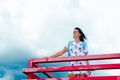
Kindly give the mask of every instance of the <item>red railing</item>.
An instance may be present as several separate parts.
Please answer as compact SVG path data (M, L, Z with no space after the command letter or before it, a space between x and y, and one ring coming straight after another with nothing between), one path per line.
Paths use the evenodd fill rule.
M24 72L27 76L27 79L23 79L26 80L120 80L120 75L114 76L91 76L84 78L71 78L73 79L67 78L56 78L51 74L49 73L51 72L55 72L70 71L91 70L100 70L115 69L120 69L120 61L119 63L105 64L100 64L85 66L67 66L51 67L45 67L47 68L40 66L40 63L46 63L61 62L77 61L93 60L99 60L114 59L120 59L120 53L115 53L113 54L106 54L96 55L80 56L63 57L53 58L34 58L29 60L28 63L28 68L24 68L23 70L23 74ZM38 73L41 72L48 76L48 78L41 78L33 73Z

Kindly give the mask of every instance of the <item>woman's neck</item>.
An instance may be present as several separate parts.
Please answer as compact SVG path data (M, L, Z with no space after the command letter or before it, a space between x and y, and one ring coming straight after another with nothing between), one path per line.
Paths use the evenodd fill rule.
M75 38L74 41L74 42L78 42L76 43L80 42L80 39L79 38Z

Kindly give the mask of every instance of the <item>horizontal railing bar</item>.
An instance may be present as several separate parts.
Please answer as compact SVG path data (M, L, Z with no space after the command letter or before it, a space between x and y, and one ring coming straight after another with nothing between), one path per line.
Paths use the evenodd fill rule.
M34 63L44 63L57 62L63 62L74 61L78 61L91 60L99 60L112 59L120 59L120 53L115 53L113 54L104 54L94 55L80 56L76 56L64 57L50 58L34 58L30 60Z
M99 65L95 65L83 66L63 66L55 67L41 68L24 68L23 71L25 73L34 73L37 72L35 73L40 72L55 72L68 71L77 71L82 70L80 71L85 70L101 70L114 69L120 69L120 64L97 64Z
M120 80L120 76L95 76L93 77L80 78L70 78L72 79L68 78L47 78L33 79L22 79L25 80Z

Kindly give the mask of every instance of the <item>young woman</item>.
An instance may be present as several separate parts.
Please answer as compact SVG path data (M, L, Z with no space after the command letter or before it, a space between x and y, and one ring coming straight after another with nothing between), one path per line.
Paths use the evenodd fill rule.
M53 58L60 56L66 52L68 52L68 56L86 56L88 53L87 45L85 41L86 37L85 35L80 28L76 27L75 29L74 27L73 34L73 39L75 40L68 42L68 43L62 50L58 52L51 56ZM86 77L90 75L91 73L91 71L72 71L68 73L68 77L70 78L81 77ZM83 65L89 65L89 62L87 61L71 61L70 64L70 66L77 66L80 65L78 66Z

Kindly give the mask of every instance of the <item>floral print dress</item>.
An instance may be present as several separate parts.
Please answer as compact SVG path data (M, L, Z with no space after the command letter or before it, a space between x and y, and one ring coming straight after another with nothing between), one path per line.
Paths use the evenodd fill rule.
M69 51L70 56L85 56L84 52L87 52L88 54L88 50L86 42L83 42L81 41L77 43L73 41L72 41L68 47L68 43L65 47L70 50ZM85 61L71 61L70 64L70 66L76 66L87 65L87 62ZM84 74L82 73L88 74L87 71L70 71L69 74L73 73L74 74Z

